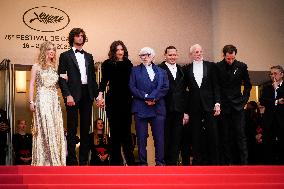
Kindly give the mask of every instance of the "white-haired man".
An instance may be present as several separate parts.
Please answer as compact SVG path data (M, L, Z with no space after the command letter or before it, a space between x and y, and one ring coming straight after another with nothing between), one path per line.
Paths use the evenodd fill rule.
M184 71L186 84L189 89L189 96L187 108L189 113L189 120L191 127L192 141L193 163L195 165L207 164L214 165L219 165L218 135L218 131L215 116L218 116L220 113L220 91L215 65L214 63L203 60L203 49L198 43L190 47L190 58L194 61L190 64L186 65ZM206 139L202 139L202 133L205 132ZM202 144L206 144L206 149L204 149Z
M147 151L146 151L148 131L148 123L150 123L152 130L155 147L155 155L156 165L164 165L164 126L165 122L166 110L164 98L168 91L169 87L169 83L166 72L162 69L155 65L153 62L155 55L155 53L153 49L149 47L145 47L140 50L139 55L142 63L137 66L132 68L129 85L133 96L132 109L132 113L134 114L137 137L138 149L139 158L141 165L147 165Z

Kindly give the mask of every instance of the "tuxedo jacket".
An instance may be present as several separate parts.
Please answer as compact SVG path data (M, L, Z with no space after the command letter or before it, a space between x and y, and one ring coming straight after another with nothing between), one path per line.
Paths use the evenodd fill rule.
M154 80L151 81L146 69L144 65L142 64L132 68L129 85L131 91L133 96L132 109L132 113L137 114L138 117L145 118L154 117L158 115L166 116L166 111L165 102L164 98L168 91L169 87L169 83L166 72L162 69L152 63L152 67L155 74ZM153 100L157 103L152 106L147 105L144 100ZM146 93L149 95L145 98Z
M165 97L166 107L167 113L170 113L174 111L177 112L184 113L187 102L188 97L187 95L185 81L183 70L181 66L177 64L176 63L177 68L176 79L174 79L174 78L165 62L163 62L159 65L158 66L166 71L169 81L169 90L166 96Z
M77 102L80 100L82 91L81 86L82 88L81 76L79 66L74 52L73 49L71 49L67 51L60 54L59 61L58 74L66 74L67 72L68 80L62 79L64 78L59 77L59 85L61 89L63 97L66 97L70 95L74 98L75 102ZM98 86L96 80L96 76L93 57L92 55L86 52L84 52L86 70L89 94L89 95L92 101L98 94Z
M218 72L219 80L221 95L221 108L223 112L228 112L232 108L238 111L242 110L249 99L252 86L250 80L246 64L235 60L231 66L229 66L226 62L224 58L222 61L217 63ZM243 84L244 88L242 93L241 88Z
M202 82L200 88L199 87L195 79L193 71L193 63L189 64L184 67L185 80L189 91L188 102L188 109L189 114L201 111L212 112L213 112L215 104L216 103L220 103L220 91L216 70L216 66L213 62L203 61L203 75Z
M261 102L259 103L265 107L264 117L264 121L265 127L269 127L269 125L271 125L273 121L277 121L280 126L281 123L284 127L284 106L283 104L279 104L275 105L275 101L281 98L284 98L284 82L282 82L282 85L275 91L277 91L277 95L275 98L275 92L274 87L270 84L263 87L259 101Z

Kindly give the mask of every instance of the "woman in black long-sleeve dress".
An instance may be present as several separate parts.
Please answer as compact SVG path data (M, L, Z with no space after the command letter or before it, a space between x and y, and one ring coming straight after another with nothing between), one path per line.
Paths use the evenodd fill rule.
M102 93L106 90L106 86L109 87L107 92L105 101L106 105L106 111L109 123L110 129L111 143L111 148L110 165L122 165L121 146L122 146L127 165L132 165L134 162L134 158L132 150L131 129L131 124L132 120L131 109L132 96L128 86L131 70L133 66L131 62L128 58L128 52L126 47L122 41L115 41L110 45L110 50L108 54L109 58L102 63L102 76L101 81L99 85L99 95L96 99L103 99Z

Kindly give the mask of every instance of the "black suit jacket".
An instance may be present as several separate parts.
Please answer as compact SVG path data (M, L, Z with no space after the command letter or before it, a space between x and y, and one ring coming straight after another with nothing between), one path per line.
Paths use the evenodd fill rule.
M220 103L220 90L218 82L218 80L216 72L216 66L213 62L203 61L203 77L200 89L195 79L193 71L193 63L189 64L184 67L184 72L186 80L186 84L189 90L188 110L190 114L191 113L202 111L213 112L214 107L216 103Z
M164 69L167 73L169 81L169 90L166 96L165 97L166 107L167 113L173 112L174 111L182 113L185 113L185 110L187 102L187 95L185 81L184 74L181 66L177 65L177 72L176 79L174 79L168 67L165 63L166 62L162 62L159 66L160 68Z
M60 54L58 72L58 74L66 74L67 71L68 80L67 81L59 76L59 83L62 93L63 96L66 97L69 95L71 95L77 103L80 99L82 94L80 93L82 92L81 87L82 87L81 80L81 76L77 60L76 59L73 49L71 49L67 51ZM98 94L98 86L96 80L96 76L93 57L92 55L84 51L86 70L87 74L87 78L89 93L91 100L93 100Z
M270 123L270 125L273 121L277 121L273 118L276 118L280 125L281 122L284 126L284 105L282 104L277 104L279 105L275 106L275 101L281 98L284 98L284 82L282 82L282 84L277 90L277 95L275 99L275 91L273 86L271 85L273 84L269 84L263 87L262 92L260 98L260 104L264 106L265 106L265 110L264 114L265 120L266 125Z
M246 64L235 60L231 66L228 65L224 59L222 61L217 63L218 73L220 86L221 96L221 107L223 112L229 112L231 107L232 108L238 111L242 110L249 99L250 93L252 87L249 76ZM241 91L241 86L244 85L244 89L242 93Z

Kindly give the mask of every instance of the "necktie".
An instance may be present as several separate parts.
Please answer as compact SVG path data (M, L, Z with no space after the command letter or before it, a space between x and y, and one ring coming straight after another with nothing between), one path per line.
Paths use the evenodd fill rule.
M76 54L78 52L82 54L84 53L84 50L80 50L76 49L75 52Z

